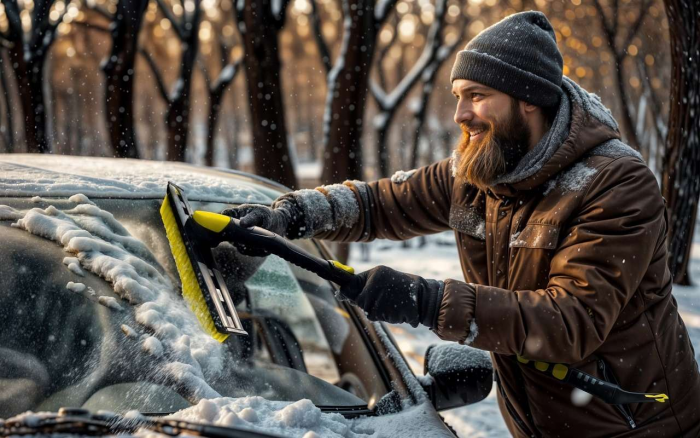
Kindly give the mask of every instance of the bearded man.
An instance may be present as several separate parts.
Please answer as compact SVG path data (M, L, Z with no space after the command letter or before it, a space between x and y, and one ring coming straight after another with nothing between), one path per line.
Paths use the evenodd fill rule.
M345 242L385 239L399 240L454 229L465 280L429 280L381 266L360 274L363 287L342 288L340 292L364 309L370 319L430 327L439 337L492 352L500 409L514 437L547 436L625 437L638 436L700 436L700 376L689 337L671 292L672 280L667 264L665 205L656 180L638 152L621 142L617 124L598 98L562 75L563 63L551 24L541 12L523 12L509 17L479 33L457 56L451 74L452 90L458 102L454 119L464 133L452 157L419 169L372 182L353 181L285 194L271 208L247 205L225 212L241 219L241 224L262 226L290 238L319 238ZM586 406L573 406L570 386L531 365L535 362L565 364L630 391L668 394L664 403L608 404L595 397Z

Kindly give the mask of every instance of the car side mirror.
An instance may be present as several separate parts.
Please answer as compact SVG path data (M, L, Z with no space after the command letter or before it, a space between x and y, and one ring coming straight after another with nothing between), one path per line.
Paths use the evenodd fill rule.
M422 380L424 388L437 411L469 405L480 401L487 397L491 390L493 382L493 369L490 357L487 352L464 345L451 343L447 344L431 345L426 351L424 364L424 372L427 378Z

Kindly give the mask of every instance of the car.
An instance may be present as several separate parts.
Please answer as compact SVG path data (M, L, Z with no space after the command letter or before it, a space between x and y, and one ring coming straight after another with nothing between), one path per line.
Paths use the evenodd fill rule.
M229 243L222 243L211 251L230 291L246 335L231 335L223 344L212 339L201 328L181 297L179 279L159 212L168 180L185 190L193 208L215 212L244 203L269 204L288 189L267 179L234 170L202 167L181 163L105 158L0 153L0 322L0 423L0 433L86 433L80 426L101 424L111 433L133 429L135 424L165 433L194 431L203 420L224 428L224 436L251 436L294 435L296 425L310 430L327 420L372 436L424 436L427 426L433 436L454 436L437 411L479 402L489 394L493 376L487 354L458 344L435 346L426 353L426 376L415 377L386 326L369 321L360 309L336 297L337 286L275 256L251 257L242 255ZM311 239L294 242L316 256L333 259L323 242ZM233 412L238 405L235 417L181 415L179 430L171 425L178 412ZM306 424L282 413L291 404ZM138 413L139 422L127 421Z

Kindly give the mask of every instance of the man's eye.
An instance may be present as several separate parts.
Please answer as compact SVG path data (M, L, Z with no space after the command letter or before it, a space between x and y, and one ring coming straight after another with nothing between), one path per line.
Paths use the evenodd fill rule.
M484 95L480 93L472 93L472 99L474 99L478 100L482 98L483 98Z
M458 102L460 100L460 96L458 95L453 95Z

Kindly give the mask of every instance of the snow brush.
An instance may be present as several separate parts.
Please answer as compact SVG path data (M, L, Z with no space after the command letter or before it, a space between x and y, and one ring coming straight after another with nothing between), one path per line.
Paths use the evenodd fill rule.
M281 236L259 227L246 228L240 225L239 220L225 215L204 211L193 211L182 189L172 183L168 183L166 195L161 208L161 215L182 284L182 295L206 332L219 342L224 342L230 334L246 335L222 275L216 267L211 250L223 242L232 242L238 247L244 247L250 255L264 255L273 254L341 286L354 284L359 281L352 268L333 260L327 260L317 257L290 243Z
M626 391L616 384L598 379L591 375L575 368L569 367L563 364L552 364L545 362L529 360L517 355L517 360L522 364L538 370L600 399L606 403L614 405L623 405L633 403L648 403L652 402L665 403L669 398L666 394L660 393L641 393Z

